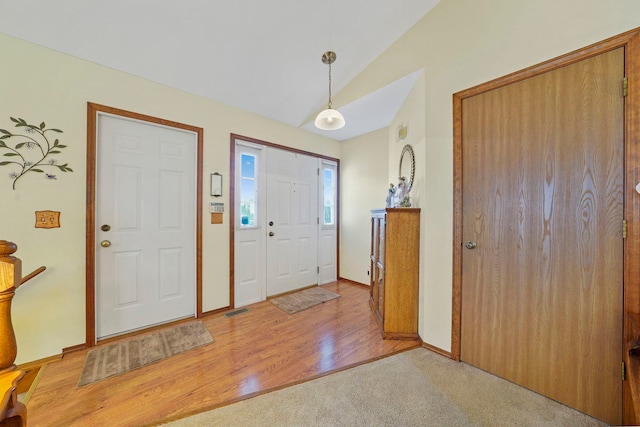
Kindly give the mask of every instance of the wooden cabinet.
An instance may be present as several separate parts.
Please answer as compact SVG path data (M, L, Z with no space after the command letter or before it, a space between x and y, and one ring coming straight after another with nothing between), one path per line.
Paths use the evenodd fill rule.
M418 298L420 227L420 208L388 208L372 211L371 234L370 304L384 339L418 339Z

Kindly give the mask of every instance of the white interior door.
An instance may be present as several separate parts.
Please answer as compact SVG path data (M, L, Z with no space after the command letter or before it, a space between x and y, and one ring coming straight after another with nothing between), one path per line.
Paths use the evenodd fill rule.
M298 153L267 147L267 211L266 215L267 251L267 296L279 294L319 283L318 282L318 165L316 158Z
M170 321L195 315L196 261L196 189L197 135L191 132L123 118L99 114L97 131L96 244L96 336L102 338Z

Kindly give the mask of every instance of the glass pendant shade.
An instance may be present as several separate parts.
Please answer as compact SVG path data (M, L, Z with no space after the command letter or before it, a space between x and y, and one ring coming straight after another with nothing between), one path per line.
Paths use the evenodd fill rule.
M331 65L336 59L336 54L332 51L326 51L322 57L322 63L329 65L329 78L328 82L329 96L327 109L319 113L316 118L314 123L317 128L323 130L337 130L343 128L346 122L343 115L338 111L332 108L331 93Z
M345 120L342 114L338 111L332 108L328 108L319 113L315 120L314 124L318 129L325 130L336 130L340 129L345 126Z

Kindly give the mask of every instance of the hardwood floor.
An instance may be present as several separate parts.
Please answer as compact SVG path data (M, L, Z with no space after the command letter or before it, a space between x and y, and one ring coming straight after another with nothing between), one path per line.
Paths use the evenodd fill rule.
M214 408L344 369L418 346L418 341L383 340L368 304L369 290L344 281L322 286L342 296L299 313L289 315L267 301L248 306L249 311L230 318L218 314L202 318L216 342L124 374L79 388L77 382L83 367L86 351L71 354L47 366L36 389L27 406L29 426L133 426L154 425Z

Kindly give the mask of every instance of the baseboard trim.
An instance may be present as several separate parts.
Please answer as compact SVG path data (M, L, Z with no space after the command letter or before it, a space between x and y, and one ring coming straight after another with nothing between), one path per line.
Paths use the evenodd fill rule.
M84 342L83 344L79 344L74 346L68 347L62 349L62 354L61 358L68 354L87 349L88 347Z
M33 361L24 363L17 366L17 370L27 371L35 369L45 365L52 362L62 359L62 353L57 355L51 356L46 358L40 359Z
M213 310L204 312L202 314L199 318L201 318L222 313L231 309L234 308L229 305L230 306L228 306Z
M455 360L451 352L442 349L424 342L422 342L422 347L426 349L441 355L450 359Z
M338 280L340 282L347 282L347 283L362 287L366 288L370 288L370 286L366 284L361 283L353 280L340 277Z

